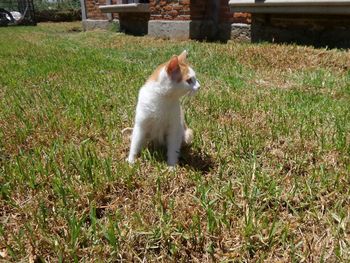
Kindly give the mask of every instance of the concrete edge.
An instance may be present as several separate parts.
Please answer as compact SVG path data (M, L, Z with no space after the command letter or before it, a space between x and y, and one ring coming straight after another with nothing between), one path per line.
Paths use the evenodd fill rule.
M216 25L213 21L203 20L188 20L184 21L164 20L150 20L148 24L148 34L153 37L167 39L173 39L184 40L188 39L207 40L228 40L230 37L230 24L220 24Z
M250 25L241 23L228 24L224 23L223 24L215 25L213 21L193 20L180 21L158 20L150 20L148 23L148 35L152 37L166 39L170 39L185 40L189 39L216 40L226 40L233 39L245 41L250 41Z
M186 21L161 20L150 20L148 23L148 35L152 37L166 39L174 39L185 40L190 38L190 26L191 22L190 20Z
M231 25L231 37L229 37L233 40L245 42L250 42L251 40L251 26L250 24L238 23L234 23L232 24Z
M219 39L227 40L231 39L241 41L250 41L251 34L250 31L250 25L241 23L227 24L220 24L217 28L212 21L191 20L183 21L155 20L150 20L148 23L148 36L156 38L181 40L196 39L221 40ZM84 31L89 31L98 29L103 30L107 30L116 32L120 32L121 28L119 20L116 19L112 21L106 20L102 20L84 19L82 23Z

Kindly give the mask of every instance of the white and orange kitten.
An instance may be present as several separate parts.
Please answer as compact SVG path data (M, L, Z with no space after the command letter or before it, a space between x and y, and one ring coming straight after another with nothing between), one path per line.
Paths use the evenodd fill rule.
M174 56L167 62L159 66L142 87L139 92L134 128L132 130L131 145L129 155L127 161L132 164L146 142L151 142L160 145L166 145L167 149L167 163L169 167L174 168L178 161L180 149L182 144L190 144L193 137L193 131L186 126L182 109L180 103L180 98L187 94L196 92L199 89L200 85L196 79L194 70L186 62L187 52L183 51L179 56Z

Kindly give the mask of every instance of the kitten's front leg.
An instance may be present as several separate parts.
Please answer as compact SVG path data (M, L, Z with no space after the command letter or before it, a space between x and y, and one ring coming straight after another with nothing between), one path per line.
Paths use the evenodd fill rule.
M169 167L174 168L178 161L182 140L183 132L181 126L180 128L173 130L170 131L167 137L167 163Z
M135 125L134 130L133 128L131 143L129 155L127 161L131 164L133 164L135 161L136 156L138 155L142 148L145 138L145 134L141 127L139 125Z

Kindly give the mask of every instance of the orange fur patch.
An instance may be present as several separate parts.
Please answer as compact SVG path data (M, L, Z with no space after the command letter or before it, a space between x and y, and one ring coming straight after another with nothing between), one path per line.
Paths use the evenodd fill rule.
M179 65L183 81L187 80L189 77L189 65L185 63L183 59L182 59L180 60L179 61ZM158 66L154 72L151 75L148 79L147 82L152 81L157 81L159 77L161 70L168 65L170 61L167 62L162 64Z
M162 64L156 68L156 69L148 79L147 82L152 81L157 81L159 77L160 72L163 68L163 67L167 65L167 63L164 63Z

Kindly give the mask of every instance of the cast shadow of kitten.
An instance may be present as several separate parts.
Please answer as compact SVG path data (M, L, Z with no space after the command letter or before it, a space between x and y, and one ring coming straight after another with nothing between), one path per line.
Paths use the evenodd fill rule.
M180 167L187 167L204 175L209 173L215 166L215 162L211 156L197 149L190 145L188 146L182 146L178 165ZM166 162L166 147L162 146L161 147L150 144L143 150L148 151L149 155L153 158L158 162Z

